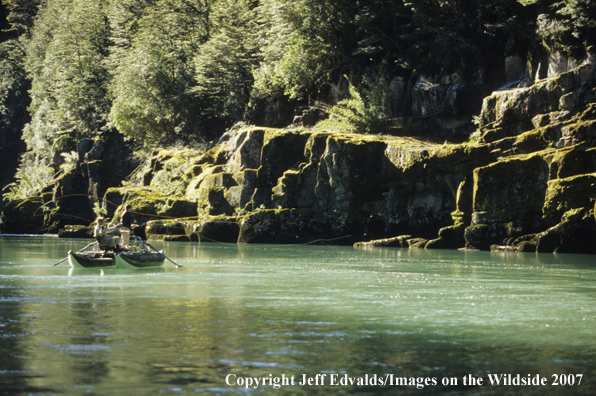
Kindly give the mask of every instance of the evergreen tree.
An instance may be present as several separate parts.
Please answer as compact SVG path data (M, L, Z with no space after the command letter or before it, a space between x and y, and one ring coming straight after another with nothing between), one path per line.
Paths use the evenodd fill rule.
M191 90L194 85L194 73L193 56L207 36L209 15L207 2L203 0L160 0L151 2L143 0L129 0L123 3L115 3L111 9L110 18L112 22L112 38L115 44L110 59L114 77L110 87L113 99L110 115L111 125L130 137L144 140L149 144L178 137L184 139L198 132L200 125L200 110Z
M106 97L109 75L104 63L108 52L109 40L107 19L104 12L105 1L65 0L57 0L47 3L41 8L40 13L32 39L28 45L27 69L32 80L31 103L32 122L24 129L24 139L30 150L47 158L53 156L53 150L73 148L77 140L84 134L96 134L105 123L109 104Z
M259 69L255 71L256 87L261 95L278 95L282 93L292 98L299 98L310 90L319 88L328 81L329 74L349 58L355 40L353 20L354 6L337 0L263 0L259 11L263 26L262 48L264 57Z
M51 175L51 166L56 150L73 150L77 142L83 134L94 135L105 124L108 107L106 86L109 76L104 64L109 44L108 37L108 26L104 11L106 1L64 0L55 0L41 4L31 39L27 41L27 56L25 64L31 83L31 103L30 107L31 121L23 130L23 139L27 146L27 153L22 157L20 167L16 177L21 180L21 195L38 191Z
M210 18L210 39L202 45L194 59L196 86L193 90L196 94L202 106L203 116L210 119L220 120L224 124L230 124L237 120L243 119L254 81L252 73L256 68L260 60L258 33L259 26L256 19L255 1L247 0L220 0L213 3Z
M28 121L27 108L29 101L27 92L29 85L23 65L25 53L22 43L16 39L0 43L0 170L0 190L3 190L6 185L13 181L13 174L16 168L20 153L24 151L25 147L20 137L23 126Z
M38 8L41 0L3 0L4 5L8 11L7 20L9 22L12 31L16 32L17 36L24 36L28 39L30 38Z
M522 2L526 5L532 5L537 4L547 11L540 14L537 19L537 32L545 45L552 50L560 50L579 58L584 56L588 47L593 46L596 42L596 0L590 0L542 1L534 0L526 0Z

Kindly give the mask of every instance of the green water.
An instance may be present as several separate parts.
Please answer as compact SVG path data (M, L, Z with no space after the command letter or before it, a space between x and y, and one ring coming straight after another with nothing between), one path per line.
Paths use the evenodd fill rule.
M530 394L593 395L596 391L596 257L579 255L548 255L394 249L357 250L351 247L199 244L195 243L151 243L183 267L168 264L161 270L71 270L66 262L53 267L69 250L83 247L88 241L51 238L0 238L0 395L168 395L185 394L240 395L252 394L299 395L389 395L400 394L485 395ZM489 375L508 374L543 379L547 385L491 385ZM469 374L483 381L482 385L464 385L463 378ZM266 385L246 387L249 378L268 378ZM286 383L279 387L272 380L284 377ZM394 384L379 385L379 381L393 378ZM567 385L551 385L557 377ZM305 374L313 382L301 385ZM406 384L396 386L397 378L404 378ZM355 385L341 384L353 378Z

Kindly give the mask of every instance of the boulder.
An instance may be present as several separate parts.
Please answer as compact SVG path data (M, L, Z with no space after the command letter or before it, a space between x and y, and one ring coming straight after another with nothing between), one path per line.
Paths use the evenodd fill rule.
M487 224L504 224L514 222L519 224L527 233L539 226L541 220L546 191L548 186L549 168L547 161L539 154L525 156L514 156L484 167L474 169L473 206L472 225Z
M368 248L371 247L395 247L408 248L409 246L407 240L412 237L409 235L405 235L401 236L377 240L373 240L366 242L358 242L353 245L356 247Z
M139 187L127 186L129 187L114 188L108 189L103 200L105 206L113 206L118 205L110 217L114 223L119 223L119 217L124 211L123 205L128 204L132 205L133 209L133 214L138 223L143 223L151 220L160 219L170 219L190 217L196 217L198 212L197 203L192 201L167 195L163 191L157 190L147 187Z

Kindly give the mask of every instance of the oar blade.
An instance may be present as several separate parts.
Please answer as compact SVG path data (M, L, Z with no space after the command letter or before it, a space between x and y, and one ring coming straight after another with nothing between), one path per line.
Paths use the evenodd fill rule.
M95 242L90 243L78 251L79 252L80 252L91 246L98 243L96 242L98 241L93 241ZM52 265L55 266L67 260L68 259L68 255L67 257ZM69 251L68 253L70 256L71 251Z
M183 267L183 266L176 263L168 257L163 252L164 257L178 267ZM159 252L159 250L155 248L151 245L145 241L141 239L142 242L149 247L158 252Z

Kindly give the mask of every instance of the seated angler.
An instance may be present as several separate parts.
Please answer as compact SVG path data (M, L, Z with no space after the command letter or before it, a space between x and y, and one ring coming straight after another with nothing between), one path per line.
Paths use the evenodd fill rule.
M104 226L104 217L97 217L97 224L94 230L94 236L97 240L99 248L103 250L115 250L117 245L119 244L120 238L116 235L119 235L119 231L117 227L108 227Z

